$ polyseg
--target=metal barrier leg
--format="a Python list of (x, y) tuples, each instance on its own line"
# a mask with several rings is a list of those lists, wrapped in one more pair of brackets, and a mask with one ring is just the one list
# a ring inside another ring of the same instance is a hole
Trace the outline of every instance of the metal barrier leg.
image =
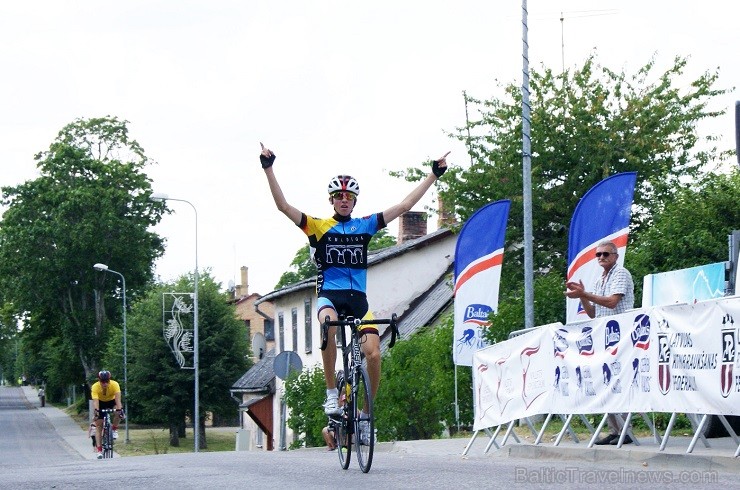
[(731, 437), (732, 437), (735, 444), (740, 444), (740, 440), (732, 427), (726, 419), (724, 415), (719, 415), (716, 417), (718, 417), (730, 436)]
[(669, 437), (675, 423), (677, 412), (672, 412), (670, 419), (660, 445), (659, 451), (663, 451), (667, 445)]
[(548, 413), (538, 434), (534, 442), (534, 446), (540, 444), (546, 428), (553, 415), (552, 413)]
[(605, 424), (607, 419), (608, 413), (605, 413), (602, 418), (600, 423), (599, 423), (592, 436), (587, 446), (589, 448), (591, 448), (594, 444)]
[[(699, 423), (694, 435), (691, 441), (687, 450), (687, 453), (691, 453), (693, 450), (698, 439), (701, 437), (703, 438), (702, 432), (707, 421), (709, 416), (708, 414), (704, 414), (700, 422)], [(705, 444), (708, 444), (705, 439), (704, 438)]]
[(661, 444), (661, 439), (657, 432), (653, 423), (648, 414), (644, 413), (640, 413), (641, 416), (645, 422), (652, 434), (653, 434), (654, 440), (657, 444)]
[[(567, 418), (562, 429), (556, 439), (554, 446), (558, 446), (562, 439), (565, 433), (569, 428), (571, 420), (572, 420), (573, 414), (568, 414)], [(578, 442), (577, 438), (575, 442)]]
[(526, 417), (525, 419), (524, 417), (525, 422), (529, 428), (532, 434), (532, 435), (536, 437), (538, 434), (538, 433), (534, 427), (533, 423), (531, 421), (530, 417)]
[(502, 426), (500, 425), (499, 425), (491, 437), (489, 442), (484, 450), (484, 454), (485, 454), (489, 451), (491, 446), (494, 445), (496, 446), (496, 449), (500, 449), (500, 447), (496, 442), (495, 440), (498, 435), (500, 431)]
[(634, 444), (639, 445), (639, 443), (636, 439), (630, 428), (630, 424), (632, 417), (632, 412), (628, 412), (626, 420), (621, 418), (621, 414), (614, 414), (616, 418), (622, 422), (622, 428), (619, 439), (617, 444), (617, 448), (621, 448), (625, 440), (628, 435)]
[(509, 437), (512, 436), (517, 443), (521, 443), (521, 442), (515, 432), (513, 431), (515, 423), (515, 420), (512, 420), (509, 424), (509, 425), (502, 441), (501, 446), (505, 445)]
[[(687, 413), (686, 415), (690, 422), (695, 433), (695, 435), (698, 434), (703, 443), (706, 448), (712, 448), (706, 437), (702, 434), (703, 428), (702, 427), (702, 431), (698, 430), (698, 426), (699, 422), (697, 422), (697, 418), (700, 414), (691, 414)], [(698, 420), (701, 422), (706, 420), (708, 423), (708, 418), (706, 415), (702, 417), (704, 418)], [(694, 440), (694, 445), (696, 442)], [(706, 425), (706, 422), (703, 423)]]
[(470, 448), (476, 439), (478, 435), (479, 431), (477, 429), (473, 434), (470, 440), (466, 446), (462, 454), (464, 456), (467, 454)]
[(594, 428), (587, 418), (584, 414), (580, 414), (580, 418), (589, 431), (590, 435), (594, 433)]
[(559, 416), (568, 432), (575, 443), (579, 443), (580, 441), (573, 429), (570, 427), (570, 423), (572, 420), (572, 413), (570, 416), (570, 421), (566, 422), (567, 419), (561, 413)]

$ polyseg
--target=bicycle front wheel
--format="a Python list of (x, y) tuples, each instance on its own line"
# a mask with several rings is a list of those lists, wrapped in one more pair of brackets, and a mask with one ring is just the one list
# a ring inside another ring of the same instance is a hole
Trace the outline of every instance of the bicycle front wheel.
[(104, 429), (103, 440), (104, 441), (103, 448), (103, 458), (113, 458), (113, 445), (112, 428), (108, 423)]
[(357, 372), (355, 389), (354, 390), (357, 409), (362, 408), (362, 412), (357, 412), (354, 425), (355, 441), (358, 462), (361, 469), (364, 473), (369, 472), (372, 463), (375, 441), (374, 428), (374, 416), (368, 372), (364, 367)]

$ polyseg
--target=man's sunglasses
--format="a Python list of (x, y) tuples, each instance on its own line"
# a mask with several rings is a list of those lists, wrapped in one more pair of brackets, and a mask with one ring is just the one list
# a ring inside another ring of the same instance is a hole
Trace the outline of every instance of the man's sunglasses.
[(595, 255), (598, 258), (602, 257), (607, 258), (614, 253), (606, 252), (596, 252)]
[(348, 192), (335, 192), (330, 195), (333, 199), (338, 200), (345, 200), (352, 201), (356, 199), (356, 195), (352, 193)]

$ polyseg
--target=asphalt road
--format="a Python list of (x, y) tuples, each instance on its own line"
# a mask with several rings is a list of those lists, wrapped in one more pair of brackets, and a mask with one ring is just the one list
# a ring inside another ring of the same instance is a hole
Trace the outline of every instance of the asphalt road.
[[(370, 473), (362, 474), (354, 459), (348, 471), (340, 470), (336, 453), (317, 448), (286, 451), (207, 452), (119, 458), (98, 461), (89, 458), (89, 444), (82, 429), (71, 427), (72, 433), (61, 436), (68, 428), (61, 425), (70, 421), (57, 417), (58, 408), (38, 408), (38, 402), (19, 389), (1, 387), (0, 392), (0, 488), (16, 489), (105, 487), (110, 489), (127, 488), (185, 489), (254, 488), (438, 488), (550, 488), (554, 485), (569, 488), (676, 488), (676, 484), (691, 484), (692, 488), (716, 490), (718, 485), (734, 488), (740, 487), (740, 459), (727, 457), (712, 460), (702, 455), (684, 455), (679, 452), (662, 456), (655, 454), (654, 448), (619, 450), (606, 449), (592, 450), (535, 446), (524, 444), (484, 453), (485, 441), (476, 442), (467, 456), (461, 455), (467, 440), (408, 441), (404, 443), (384, 443), (379, 446)], [(80, 440), (79, 449), (72, 440)]]
[(55, 464), (83, 460), (82, 456), (61, 438), (57, 434), (55, 428), (44, 415), (39, 412), (33, 404), (29, 402), (20, 388), (12, 388), (0, 387), (0, 463), (3, 467), (26, 466), (37, 464)]

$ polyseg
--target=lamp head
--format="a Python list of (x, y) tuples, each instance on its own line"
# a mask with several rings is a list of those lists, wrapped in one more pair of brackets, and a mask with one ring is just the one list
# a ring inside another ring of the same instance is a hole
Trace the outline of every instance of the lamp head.
[(156, 193), (152, 193), (149, 197), (149, 200), (154, 201), (164, 201), (168, 199), (168, 195), (164, 193), (154, 192)]
[(108, 270), (108, 266), (105, 264), (99, 263), (95, 263), (97, 264), (94, 264), (93, 268), (98, 271), (106, 271)]

